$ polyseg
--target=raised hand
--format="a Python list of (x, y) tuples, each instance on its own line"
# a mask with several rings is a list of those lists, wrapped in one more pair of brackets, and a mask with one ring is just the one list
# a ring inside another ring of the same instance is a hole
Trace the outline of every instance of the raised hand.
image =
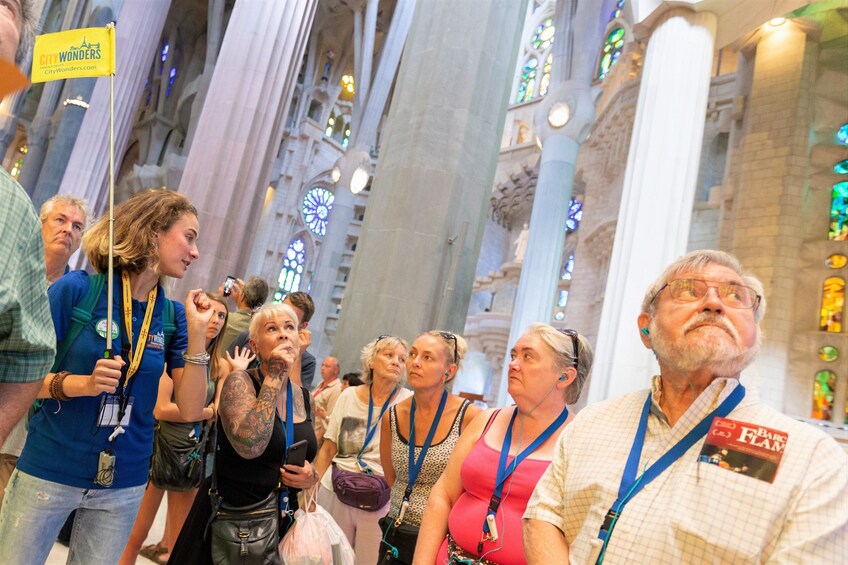
[(246, 370), (250, 364), (256, 357), (256, 356), (250, 348), (241, 348), (237, 345), (234, 350), (235, 356), (230, 355), (229, 351), (226, 352), (226, 358), (233, 371), (240, 370)]
[(206, 294), (200, 289), (189, 290), (185, 303), (186, 319), (189, 333), (201, 333), (205, 335), (206, 330), (211, 319), (215, 312)]

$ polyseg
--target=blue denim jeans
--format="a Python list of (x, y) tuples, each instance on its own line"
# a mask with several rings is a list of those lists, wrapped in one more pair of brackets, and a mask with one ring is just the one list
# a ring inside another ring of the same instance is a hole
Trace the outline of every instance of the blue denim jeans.
[(15, 470), (10, 479), (0, 514), (0, 563), (25, 565), (45, 563), (63, 523), (71, 512), (76, 509), (77, 513), (69, 549), (68, 564), (101, 565), (114, 565), (121, 555), (129, 537), (146, 485), (116, 489), (82, 489), (40, 479)]

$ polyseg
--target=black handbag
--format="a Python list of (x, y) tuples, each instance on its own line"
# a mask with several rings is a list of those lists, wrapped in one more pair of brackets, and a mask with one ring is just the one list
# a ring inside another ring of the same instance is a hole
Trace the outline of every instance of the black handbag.
[(402, 564), (408, 564), (412, 563), (420, 527), (404, 523), (397, 525), (394, 517), (390, 514), (380, 519), (379, 523), (383, 536), (381, 541), (379, 565)]
[(213, 564), (229, 565), (234, 564), (247, 565), (272, 564), (277, 565), (281, 563), (278, 551), (279, 504), (278, 491), (274, 490), (264, 500), (248, 506), (234, 507), (227, 504), (216, 494), (212, 495), (213, 511), (213, 520), (211, 524), (211, 555)]
[(154, 486), (163, 490), (180, 491), (186, 491), (198, 487), (204, 475), (204, 453), (209, 426), (203, 425), (200, 438), (189, 438), (184, 425), (161, 422), (157, 422), (154, 431), (154, 447), (150, 469), (150, 480)]

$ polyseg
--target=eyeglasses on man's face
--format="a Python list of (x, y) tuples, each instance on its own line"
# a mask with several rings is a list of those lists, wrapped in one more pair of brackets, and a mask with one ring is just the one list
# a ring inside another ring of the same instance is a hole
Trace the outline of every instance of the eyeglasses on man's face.
[(752, 288), (736, 283), (714, 283), (698, 279), (678, 279), (667, 282), (655, 295), (653, 301), (663, 290), (667, 289), (672, 298), (680, 302), (695, 302), (700, 300), (708, 293), (710, 288), (715, 288), (720, 301), (726, 306), (739, 309), (752, 309), (756, 310), (761, 298)]

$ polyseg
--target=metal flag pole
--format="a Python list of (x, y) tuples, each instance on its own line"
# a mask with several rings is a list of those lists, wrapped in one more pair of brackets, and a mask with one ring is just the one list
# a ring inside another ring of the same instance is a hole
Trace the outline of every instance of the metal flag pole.
[[(113, 251), (114, 245), (114, 194), (115, 190), (114, 181), (114, 80), (115, 74), (114, 70), (109, 76), (110, 86), (109, 117), (109, 217), (108, 225), (109, 229), (108, 265), (107, 274), (107, 315), (106, 338), (106, 350), (103, 358), (111, 358), (115, 357), (112, 345), (114, 278)], [(107, 29), (111, 28), (114, 35), (115, 25), (113, 21), (107, 25)], [(110, 48), (114, 68), (115, 51)]]

